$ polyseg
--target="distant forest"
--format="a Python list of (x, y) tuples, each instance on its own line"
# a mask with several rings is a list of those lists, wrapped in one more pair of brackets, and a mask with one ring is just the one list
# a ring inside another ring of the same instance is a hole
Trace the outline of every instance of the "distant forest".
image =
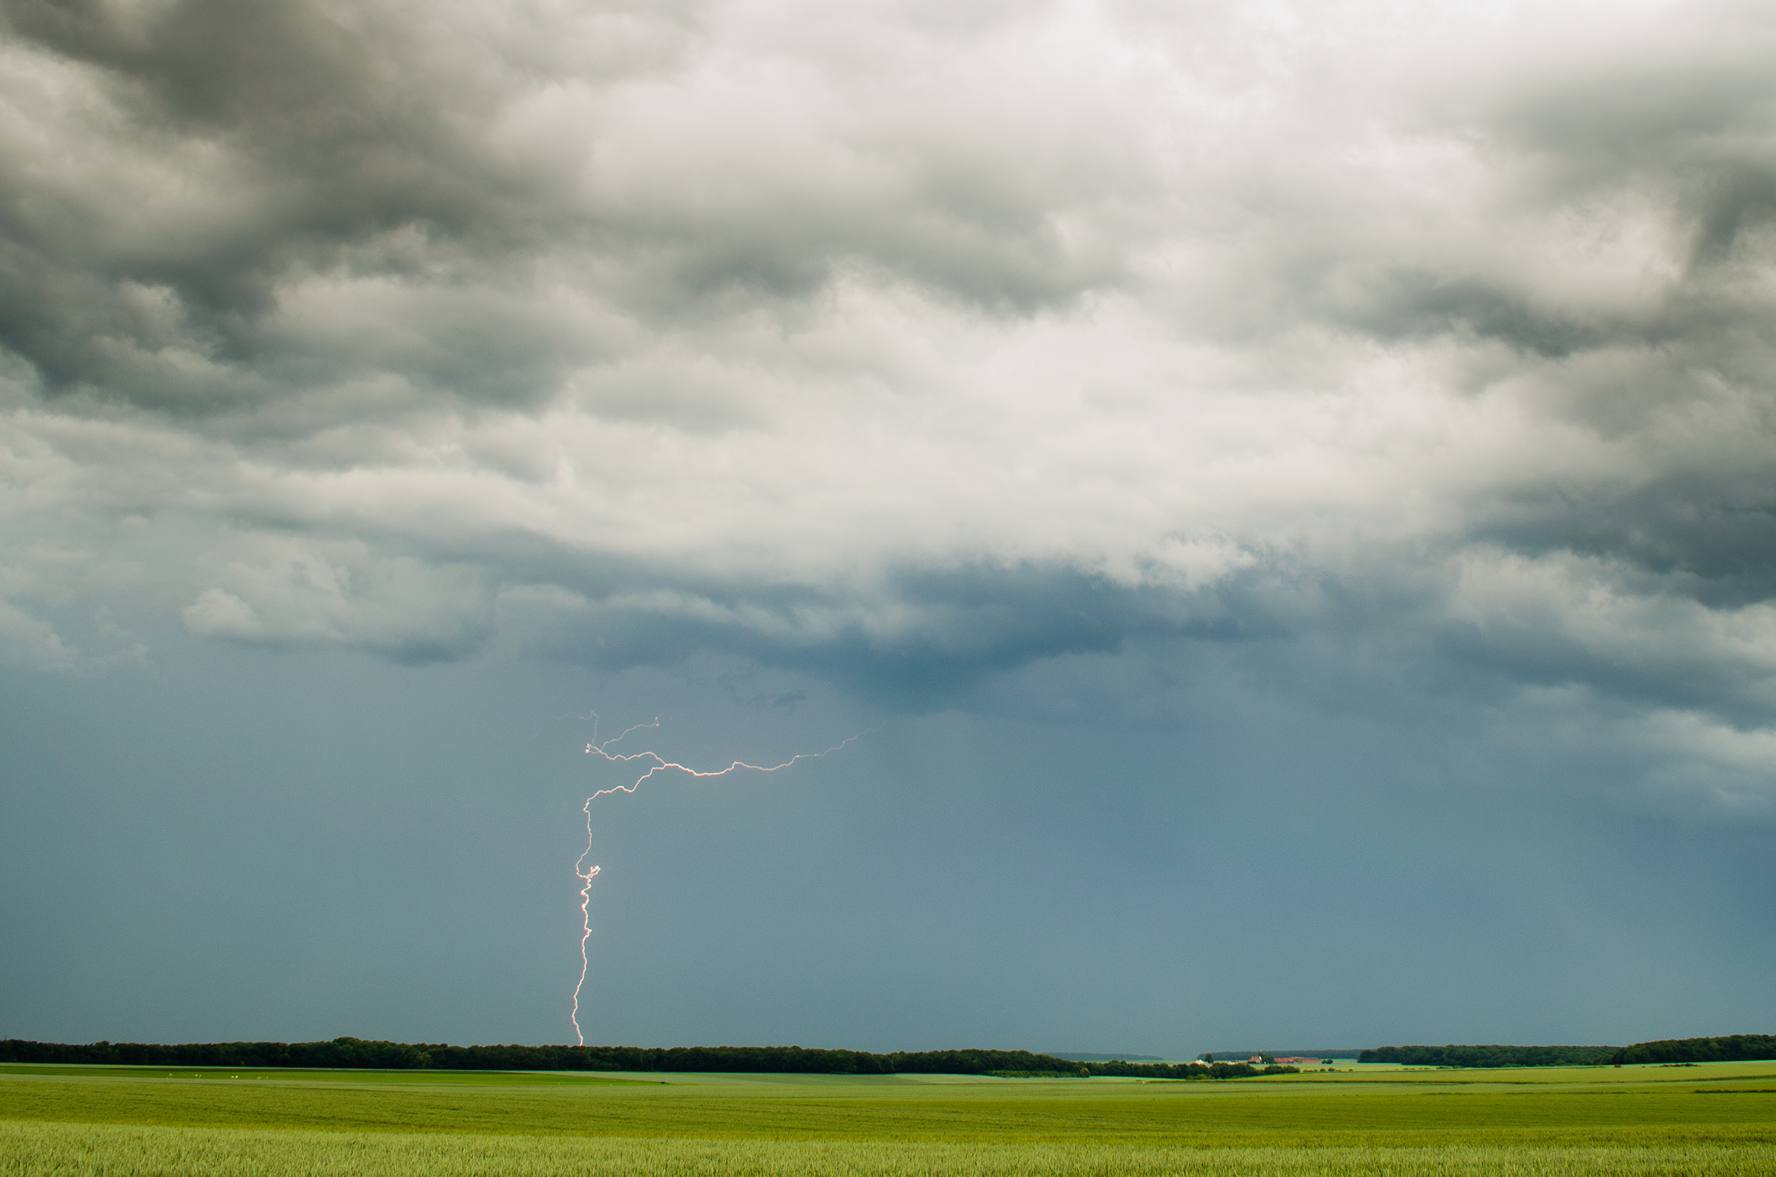
[(1382, 1047), (1361, 1051), (1359, 1062), (1367, 1062), (1466, 1067), (1508, 1067), (1574, 1065), (1609, 1065), (1622, 1048), (1615, 1046), (1545, 1045), (1414, 1045)]
[[(0, 1039), (0, 1062), (140, 1065), (408, 1069), (877, 1074), (961, 1074), (1023, 1076), (1115, 1076), (1174, 1079), (1228, 1079), (1296, 1071), (1296, 1067), (1217, 1061), (1208, 1066), (1113, 1059), (1066, 1057), (1036, 1052), (976, 1049), (884, 1053), (782, 1046), (645, 1047), (409, 1044), (344, 1037), (322, 1042), (259, 1042), (168, 1044), (118, 1043), (63, 1044)], [(1552, 1045), (1404, 1045), (1364, 1049), (1359, 1061), (1441, 1066), (1492, 1067), (1666, 1063), (1776, 1059), (1776, 1035), (1736, 1035), (1645, 1042), (1625, 1047)]]
[(1498, 1067), (1728, 1061), (1776, 1059), (1776, 1035), (1734, 1035), (1645, 1042), (1625, 1047), (1610, 1046), (1526, 1045), (1412, 1045), (1379, 1047), (1362, 1051), (1358, 1061), (1460, 1067)]
[(1776, 1059), (1776, 1035), (1747, 1035), (1742, 1035), (1643, 1042), (1624, 1048), (1613, 1061), (1620, 1063), (1652, 1063), (1762, 1060)]
[(0, 1062), (139, 1065), (404, 1069), (881, 1074), (903, 1073), (1026, 1076), (1115, 1076), (1174, 1079), (1228, 1079), (1296, 1071), (1294, 1067), (1220, 1063), (1209, 1066), (1132, 1062), (1124, 1059), (1078, 1060), (1031, 1052), (977, 1049), (879, 1053), (786, 1046), (644, 1047), (408, 1044), (343, 1037), (329, 1041), (296, 1043), (264, 1042), (177, 1044), (110, 1043), (62, 1044), (0, 1039)]

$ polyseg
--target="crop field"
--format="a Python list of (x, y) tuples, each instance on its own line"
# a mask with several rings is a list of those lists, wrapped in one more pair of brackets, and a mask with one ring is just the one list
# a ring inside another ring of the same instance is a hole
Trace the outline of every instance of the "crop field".
[(877, 1077), (321, 1071), (0, 1065), (0, 1175), (321, 1174), (703, 1174), (1149, 1174), (1184, 1172), (1316, 1174), (1776, 1174), (1776, 1062), (1515, 1070), (1426, 1070), (1364, 1067), (1228, 1082)]

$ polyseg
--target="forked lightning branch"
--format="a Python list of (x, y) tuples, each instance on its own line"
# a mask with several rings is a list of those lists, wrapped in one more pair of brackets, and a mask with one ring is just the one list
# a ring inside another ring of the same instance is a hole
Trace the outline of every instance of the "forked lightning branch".
[(582, 923), (579, 944), (580, 969), (571, 995), (570, 1018), (578, 1045), (586, 1043), (579, 1020), (580, 1001), (589, 968), (588, 946), (591, 933), (590, 902), (592, 882), (600, 873), (600, 866), (589, 862), (593, 847), (592, 803), (615, 794), (633, 794), (645, 783), (658, 775), (673, 774), (702, 779), (722, 777), (739, 772), (775, 773), (807, 760), (821, 758), (842, 750), (864, 733), (855, 734), (821, 751), (798, 753), (777, 764), (758, 764), (736, 759), (720, 769), (699, 769), (668, 759), (654, 751), (614, 752), (610, 749), (637, 731), (660, 728), (659, 718), (631, 725), (601, 742), (598, 738), (599, 716), (592, 711), (593, 738), (585, 744), (585, 754), (612, 764), (638, 766), (641, 770), (633, 781), (600, 789), (589, 795), (581, 805), (585, 823), (585, 843), (573, 870), (580, 881), (579, 908)]

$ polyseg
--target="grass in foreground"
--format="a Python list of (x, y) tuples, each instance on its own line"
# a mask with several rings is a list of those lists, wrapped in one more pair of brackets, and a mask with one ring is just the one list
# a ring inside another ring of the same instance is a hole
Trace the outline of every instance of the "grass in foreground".
[(1203, 1173), (1290, 1174), (1302, 1177), (1409, 1174), (1522, 1176), (1583, 1172), (1621, 1177), (1733, 1177), (1776, 1170), (1776, 1144), (1670, 1143), (1651, 1145), (1478, 1145), (1189, 1148), (1076, 1144), (930, 1144), (536, 1137), (163, 1128), (0, 1123), (0, 1175), (7, 1177), (169, 1177), (210, 1173), (222, 1177), (332, 1177), (372, 1173), (419, 1177), (464, 1177), (495, 1172), (528, 1177), (636, 1173), (752, 1177), (840, 1172), (885, 1177), (948, 1173), (1003, 1177), (1037, 1174), (1092, 1175)]
[(1316, 1074), (1237, 1082), (967, 1081), (680, 1075), (614, 1083), (583, 1075), (233, 1071), (60, 1067), (0, 1067), (0, 1177), (30, 1174), (393, 1174), (750, 1173), (974, 1174), (1227, 1172), (1297, 1174), (1471, 1173), (1776, 1174), (1776, 1064), (1725, 1064), (1705, 1067)]

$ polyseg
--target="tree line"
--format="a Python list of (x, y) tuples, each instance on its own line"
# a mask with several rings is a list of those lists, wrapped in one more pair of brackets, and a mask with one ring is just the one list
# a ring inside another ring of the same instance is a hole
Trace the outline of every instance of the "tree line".
[(1621, 1065), (1643, 1063), (1725, 1061), (1776, 1059), (1776, 1035), (1739, 1035), (1651, 1041), (1627, 1046), (1518, 1045), (1416, 1045), (1390, 1046), (1362, 1050), (1358, 1061), (1458, 1067), (1500, 1067), (1578, 1065)]
[(1203, 1066), (1104, 1060), (1069, 1060), (1028, 1051), (975, 1049), (877, 1053), (837, 1049), (807, 1049), (795, 1046), (727, 1046), (652, 1048), (625, 1046), (562, 1046), (411, 1044), (343, 1037), (319, 1042), (247, 1042), (170, 1044), (97, 1042), (86, 1044), (61, 1044), (12, 1039), (0, 1040), (0, 1062), (168, 1066), (299, 1067), (352, 1069), (547, 1070), (868, 1074), (902, 1073), (1088, 1077), (1102, 1075), (1173, 1079), (1232, 1079), (1259, 1074), (1292, 1072), (1295, 1068), (1226, 1063)]
[(1399, 1046), (1387, 1046), (1363, 1050), (1358, 1057), (1360, 1062), (1371, 1062), (1464, 1067), (1506, 1067), (1610, 1064), (1621, 1048), (1613, 1046), (1539, 1045), (1434, 1045), (1414, 1044)]
[(1644, 1042), (1623, 1048), (1614, 1060), (1618, 1063), (1652, 1063), (1762, 1060), (1776, 1059), (1776, 1035), (1741, 1034), (1735, 1035)]

